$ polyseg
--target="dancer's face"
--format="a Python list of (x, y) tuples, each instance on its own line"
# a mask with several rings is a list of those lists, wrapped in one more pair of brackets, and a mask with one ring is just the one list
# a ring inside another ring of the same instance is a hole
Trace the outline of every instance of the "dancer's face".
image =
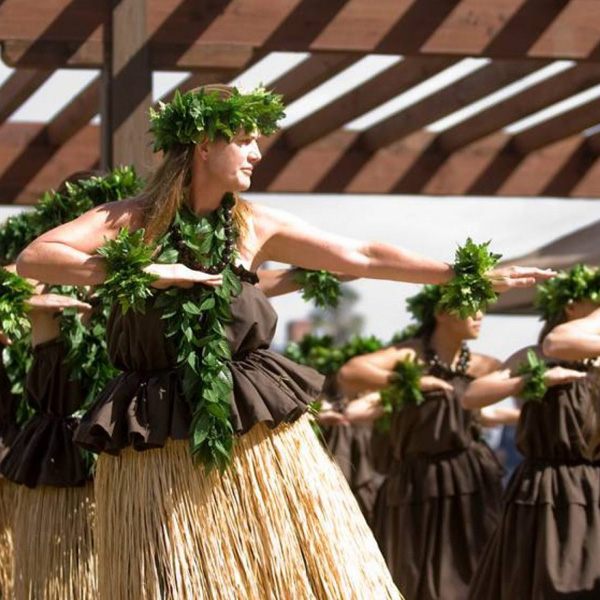
[(229, 143), (221, 138), (211, 142), (199, 144), (197, 148), (202, 166), (205, 170), (207, 176), (228, 191), (237, 192), (245, 191), (250, 187), (253, 170), (262, 157), (257, 142), (258, 136), (257, 132), (249, 133), (240, 130)]
[(463, 339), (476, 339), (480, 336), (481, 325), (483, 317), (483, 313), (479, 310), (474, 317), (470, 317), (463, 319), (455, 315), (449, 313), (441, 312), (436, 315), (437, 326), (442, 327), (454, 335)]

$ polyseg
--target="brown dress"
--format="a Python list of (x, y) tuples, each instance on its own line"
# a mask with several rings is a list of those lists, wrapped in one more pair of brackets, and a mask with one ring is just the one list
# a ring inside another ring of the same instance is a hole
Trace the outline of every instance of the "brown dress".
[(463, 409), (459, 400), (471, 379), (466, 376), (431, 370), (431, 374), (447, 380), (455, 387), (453, 393), (438, 390), (425, 393), (425, 402), (419, 406), (409, 406), (397, 412), (393, 417), (389, 435), (375, 434), (374, 441), (377, 467), (388, 473), (375, 504), (374, 531), (395, 581), (401, 584), (407, 600), (464, 600), (479, 557), (497, 523), (500, 507), (502, 469), (489, 447), (476, 437), (471, 412)]
[(473, 582), (470, 596), (471, 600), (597, 600), (600, 596), (600, 464), (588, 461), (585, 457), (587, 431), (591, 410), (591, 383), (588, 379), (550, 388), (542, 402), (527, 401), (522, 409), (516, 436), (517, 446), (524, 459), (511, 478), (504, 499), (504, 507), (499, 527), (488, 544)]
[(164, 598), (199, 600), (275, 600), (291, 598), (298, 600), (397, 600), (401, 597), (391, 579), (373, 537), (339, 470), (324, 452), (305, 415), (308, 406), (319, 394), (323, 378), (310, 368), (303, 367), (267, 349), (276, 328), (276, 315), (262, 292), (246, 282), (241, 293), (232, 304), (233, 321), (227, 328), (234, 388), (230, 400), (231, 417), (236, 437), (231, 465), (224, 472), (208, 471), (190, 458), (187, 443), (190, 410), (183, 396), (179, 373), (174, 368), (176, 353), (171, 340), (165, 337), (160, 313), (150, 302), (144, 314), (114, 310), (108, 325), (108, 346), (111, 359), (122, 372), (105, 390), (83, 420), (76, 434), (77, 442), (100, 453), (95, 480), (100, 600), (158, 600)]
[(26, 377), (25, 396), (34, 413), (16, 437), (0, 466), (3, 476), (16, 484), (13, 523), (14, 561), (14, 599), (19, 600), (41, 599), (46, 600), (91, 600), (97, 597), (96, 559), (92, 533), (94, 513), (93, 488), (90, 479), (90, 465), (80, 448), (74, 444), (73, 435), (79, 419), (74, 415), (81, 407), (85, 398), (80, 383), (72, 379), (70, 370), (65, 364), (66, 348), (61, 338), (34, 346), (32, 365)]
[[(376, 496), (383, 479), (382, 475), (375, 470), (373, 466), (371, 443), (372, 429), (371, 425), (352, 424), (347, 426), (331, 426), (322, 428), (323, 439), (329, 451), (344, 475), (368, 523), (372, 522), (373, 512)], [(340, 391), (335, 382), (335, 376), (329, 376), (324, 387), (324, 394), (334, 409), (339, 412), (343, 412), (343, 399)]]
[(18, 433), (19, 429), (17, 423), (17, 414), (20, 399), (12, 393), (11, 388), (12, 387), (1, 356), (4, 346), (0, 344), (0, 461), (3, 459)]

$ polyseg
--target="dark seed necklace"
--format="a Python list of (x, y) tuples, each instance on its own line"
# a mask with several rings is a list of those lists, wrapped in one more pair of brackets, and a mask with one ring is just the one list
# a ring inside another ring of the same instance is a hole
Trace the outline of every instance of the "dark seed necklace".
[(430, 341), (428, 340), (425, 346), (425, 362), (427, 363), (431, 370), (437, 369), (451, 374), (466, 375), (470, 366), (471, 358), (471, 353), (469, 348), (466, 343), (462, 343), (458, 360), (455, 367), (453, 367), (442, 361), (431, 345)]

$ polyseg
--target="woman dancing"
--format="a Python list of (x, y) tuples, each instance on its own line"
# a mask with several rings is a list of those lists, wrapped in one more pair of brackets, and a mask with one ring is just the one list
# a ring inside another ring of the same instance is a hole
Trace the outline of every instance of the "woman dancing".
[[(71, 223), (44, 235), (23, 252), (18, 263), (21, 274), (63, 284), (100, 285), (117, 300), (108, 328), (109, 354), (122, 374), (108, 386), (84, 418), (76, 440), (100, 454), (96, 476), (97, 531), (100, 599), (220, 599), (310, 598), (331, 599), (400, 598), (366, 524), (340, 473), (322, 450), (305, 416), (307, 406), (319, 392), (321, 377), (268, 350), (277, 318), (255, 283), (254, 271), (267, 260), (373, 278), (442, 283), (453, 278), (451, 266), (386, 244), (360, 242), (327, 233), (285, 213), (240, 200), (233, 194), (246, 190), (261, 156), (257, 143), (258, 134), (271, 135), (283, 113), (280, 98), (261, 89), (245, 94), (229, 86), (215, 85), (179, 95), (151, 116), (156, 150), (164, 150), (164, 159), (138, 197), (91, 211)], [(549, 274), (535, 269), (511, 270), (489, 273), (497, 290), (526, 285)]]

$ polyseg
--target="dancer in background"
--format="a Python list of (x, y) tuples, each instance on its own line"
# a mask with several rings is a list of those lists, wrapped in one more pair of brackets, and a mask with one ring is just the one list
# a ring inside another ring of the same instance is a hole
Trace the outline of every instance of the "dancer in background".
[[(19, 258), (20, 273), (54, 283), (101, 286), (99, 293), (115, 301), (108, 332), (109, 354), (122, 374), (111, 382), (82, 421), (75, 438), (86, 447), (100, 453), (96, 474), (99, 598), (157, 599), (167, 597), (222, 600), (243, 598), (400, 599), (369, 530), (339, 471), (322, 450), (304, 414), (322, 384), (317, 374), (268, 350), (277, 319), (264, 295), (256, 288), (254, 271), (266, 260), (369, 277), (440, 283), (454, 281), (455, 292), (471, 288), (450, 266), (385, 244), (358, 242), (323, 232), (290, 215), (236, 199), (235, 192), (247, 190), (260, 155), (256, 136), (272, 134), (283, 114), (280, 98), (261, 89), (245, 94), (227, 86), (214, 85), (179, 95), (151, 116), (156, 150), (164, 150), (164, 158), (140, 196), (96, 210), (39, 238)], [(488, 292), (532, 284), (551, 275), (536, 269), (512, 269), (481, 273), (477, 279)]]
[[(461, 600), (465, 598), (481, 552), (495, 527), (500, 510), (502, 469), (489, 447), (482, 441), (475, 415), (461, 406), (461, 399), (469, 382), (497, 368), (498, 360), (470, 351), (466, 342), (479, 336), (482, 313), (464, 319), (444, 311), (441, 287), (427, 285), (420, 293), (408, 300), (408, 309), (418, 322), (413, 338), (371, 354), (352, 359), (340, 370), (339, 378), (343, 388), (350, 391), (381, 390), (380, 396), (348, 407), (347, 416), (350, 420), (376, 419), (374, 440), (375, 466), (387, 474), (375, 504), (373, 529), (394, 579), (402, 588), (407, 600)], [(395, 385), (402, 400), (386, 402), (386, 395)]]
[[(0, 465), (2, 476), (13, 484), (14, 494), (12, 522), (14, 549), (14, 591), (6, 596), (20, 600), (90, 600), (97, 597), (96, 555), (93, 540), (94, 496), (92, 482), (93, 457), (81, 451), (73, 442), (73, 433), (79, 421), (79, 414), (114, 374), (108, 362), (104, 337), (106, 318), (100, 305), (92, 311), (86, 290), (67, 289), (53, 290), (39, 284), (35, 288), (16, 275), (2, 270), (1, 305), (10, 312), (3, 321), (14, 331), (27, 329), (27, 334), (11, 346), (9, 355), (30, 364), (23, 368), (25, 380), (24, 400), (28, 406), (29, 417), (7, 451)], [(40, 231), (56, 226), (66, 216), (77, 217), (83, 209), (136, 192), (139, 182), (131, 169), (119, 169), (103, 177), (79, 173), (71, 177), (57, 191), (46, 194), (35, 210), (12, 218), (0, 229), (0, 244), (9, 258), (18, 252), (18, 245), (34, 239)]]
[[(598, 454), (596, 419), (592, 408), (598, 385), (590, 376), (590, 363), (578, 359), (597, 355), (586, 346), (588, 335), (573, 323), (589, 322), (600, 301), (600, 279), (595, 270), (580, 265), (540, 287), (537, 303), (545, 322), (538, 345), (518, 351), (493, 373), (472, 383), (464, 399), (464, 405), (469, 408), (488, 406), (506, 397), (519, 397), (523, 404), (516, 434), (517, 446), (524, 459), (513, 474), (506, 491), (500, 524), (483, 554), (469, 597), (473, 600), (556, 600), (565, 598), (594, 599), (600, 597), (600, 563), (597, 559), (600, 551), (600, 458)], [(549, 357), (546, 348), (554, 354), (568, 358), (570, 362), (561, 362)], [(560, 323), (566, 323), (553, 334), (553, 328)], [(549, 331), (552, 338), (546, 343), (545, 338)]]

